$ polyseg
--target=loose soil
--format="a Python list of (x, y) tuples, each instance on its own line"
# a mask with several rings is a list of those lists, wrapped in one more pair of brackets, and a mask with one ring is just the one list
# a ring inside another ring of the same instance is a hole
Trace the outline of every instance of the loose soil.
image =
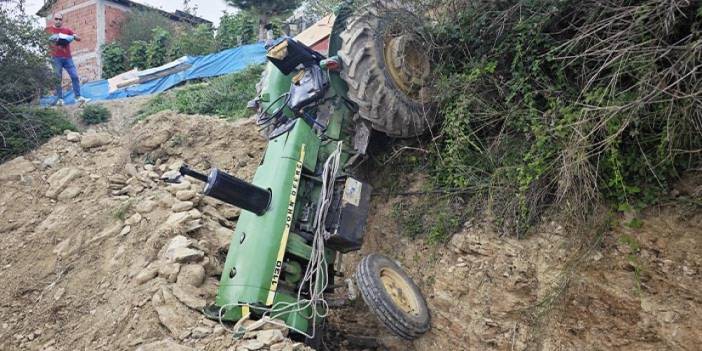
[[(200, 195), (201, 184), (166, 185), (158, 177), (184, 163), (202, 170), (215, 166), (244, 179), (252, 178), (266, 144), (252, 120), (227, 121), (207, 116), (183, 116), (166, 110), (138, 123), (133, 119), (144, 98), (106, 103), (113, 113), (112, 121), (78, 133), (58, 136), (25, 156), (0, 165), (0, 280), (5, 285), (0, 291), (0, 350), (182, 350), (305, 349), (302, 345), (271, 332), (252, 331), (242, 340), (233, 338), (227, 327), (204, 318), (197, 310), (200, 304), (213, 302), (221, 267), (239, 210)], [(551, 221), (525, 239), (501, 238), (487, 222), (470, 221), (446, 244), (434, 245), (402, 235), (390, 212), (401, 196), (374, 196), (363, 250), (344, 256), (343, 275), (350, 278), (360, 257), (374, 251), (396, 259), (424, 291), (432, 316), (432, 330), (412, 343), (389, 334), (359, 299), (330, 313), (325, 341), (328, 350), (390, 349), (400, 350), (696, 350), (702, 339), (702, 210), (698, 201), (701, 183), (699, 174), (692, 174), (683, 181), (667, 203), (637, 214), (615, 217), (613, 228), (590, 240), (578, 240), (573, 231)], [(422, 176), (408, 175), (419, 189)], [(176, 251), (183, 254), (175, 264), (169, 260)], [(179, 239), (184, 244), (176, 250), (167, 250)]]

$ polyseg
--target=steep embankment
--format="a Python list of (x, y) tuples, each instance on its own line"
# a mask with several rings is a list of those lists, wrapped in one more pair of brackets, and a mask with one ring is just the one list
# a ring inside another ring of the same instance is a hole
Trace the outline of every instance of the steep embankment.
[[(220, 269), (239, 210), (199, 195), (199, 184), (166, 185), (157, 178), (185, 162), (200, 170), (215, 166), (250, 180), (266, 144), (251, 121), (227, 122), (214, 118), (162, 112), (134, 125), (131, 120), (138, 105), (131, 100), (108, 104), (113, 112), (113, 120), (90, 131), (59, 136), (28, 155), (0, 165), (0, 266), (0, 280), (5, 285), (0, 291), (0, 350), (147, 350), (302, 349), (301, 345), (283, 338), (284, 331), (253, 332), (236, 341), (224, 327), (204, 318), (196, 309), (213, 300)], [(363, 251), (345, 256), (343, 271), (348, 278), (362, 255), (376, 251), (397, 259), (422, 288), (432, 312), (432, 331), (413, 343), (391, 336), (359, 300), (352, 305), (331, 312), (327, 342), (328, 349), (455, 350), (587, 350), (591, 349), (658, 350), (694, 350), (702, 339), (702, 301), (698, 292), (702, 289), (702, 212), (698, 206), (676, 201), (645, 212), (640, 223), (619, 217), (612, 229), (583, 251), (570, 232), (556, 223), (547, 224), (523, 241), (499, 236), (491, 226), (478, 218), (466, 223), (447, 245), (428, 245), (421, 239), (411, 239), (394, 223), (393, 208), (401, 197), (375, 196)], [(693, 174), (675, 190), (675, 196), (699, 195), (701, 180)], [(423, 176), (406, 175), (414, 190), (421, 189)], [(409, 201), (432, 201), (422, 196)]]
[(282, 337), (287, 331), (251, 332), (241, 341), (229, 337), (225, 328), (204, 318), (197, 310), (213, 299), (230, 233), (238, 216), (239, 210), (197, 194), (201, 186), (194, 184), (167, 185), (158, 179), (161, 175), (185, 162), (201, 169), (217, 166), (241, 177), (251, 178), (265, 144), (251, 121), (243, 120), (231, 123), (205, 116), (180, 116), (165, 111), (133, 126), (130, 120), (134, 110), (129, 101), (112, 103), (113, 121), (94, 130), (56, 137), (32, 153), (0, 165), (3, 188), (0, 198), (1, 265), (0, 279), (5, 285), (0, 294), (2, 321), (0, 349), (65, 350), (125, 350), (188, 349), (192, 347), (209, 350), (275, 345), (279, 350), (305, 348)]

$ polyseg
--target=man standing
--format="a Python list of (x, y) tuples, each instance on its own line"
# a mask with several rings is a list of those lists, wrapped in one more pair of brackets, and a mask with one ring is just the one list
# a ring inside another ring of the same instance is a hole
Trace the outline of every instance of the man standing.
[(75, 65), (72, 59), (70, 48), (70, 44), (73, 40), (80, 41), (80, 37), (69, 28), (63, 26), (63, 14), (54, 14), (54, 26), (47, 28), (47, 32), (51, 34), (50, 40), (51, 42), (50, 46), (52, 61), (56, 76), (58, 80), (56, 88), (56, 93), (57, 99), (55, 105), (63, 105), (63, 95), (61, 81), (64, 67), (68, 73), (72, 83), (72, 87), (77, 101), (82, 104), (90, 100), (81, 96), (79, 79)]

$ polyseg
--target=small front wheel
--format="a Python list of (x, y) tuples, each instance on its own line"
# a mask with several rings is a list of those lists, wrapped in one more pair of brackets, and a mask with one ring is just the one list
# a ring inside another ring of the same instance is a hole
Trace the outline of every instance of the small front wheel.
[(393, 333), (405, 339), (410, 340), (416, 339), (430, 329), (430, 317), (426, 302), (419, 289), (409, 276), (393, 261), (384, 256), (376, 254), (371, 254), (360, 261), (355, 275), (358, 287), (364, 300), (371, 310), (385, 326), (389, 328)]

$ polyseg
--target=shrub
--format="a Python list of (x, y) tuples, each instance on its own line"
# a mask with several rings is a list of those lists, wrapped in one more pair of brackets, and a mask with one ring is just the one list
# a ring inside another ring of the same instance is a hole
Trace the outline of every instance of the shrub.
[(186, 30), (182, 32), (179, 32), (172, 42), (170, 49), (169, 56), (173, 60), (185, 55), (190, 55), (192, 56), (208, 54), (215, 50), (215, 42), (213, 28), (207, 24), (201, 24), (192, 29)]
[(260, 79), (262, 66), (252, 66), (243, 71), (215, 78), (206, 83), (191, 85), (160, 94), (153, 98), (141, 112), (140, 117), (142, 118), (162, 110), (170, 109), (181, 113), (218, 115), (230, 119), (236, 119), (250, 116), (250, 111), (246, 108), (247, 102), (255, 96), (256, 84)]
[(256, 42), (257, 36), (256, 24), (251, 13), (245, 11), (241, 11), (235, 14), (226, 14), (221, 17), (219, 26), (217, 30), (216, 39), (216, 45), (219, 50), (223, 49), (232, 48), (240, 45), (249, 44)]
[(150, 67), (156, 67), (165, 64), (169, 58), (169, 48), (171, 44), (171, 34), (162, 28), (155, 28), (153, 31), (153, 36), (147, 49), (148, 65)]
[(127, 51), (127, 64), (129, 68), (133, 68), (144, 69), (148, 67), (148, 48), (149, 44), (145, 41), (137, 40), (130, 45)]
[(702, 154), (701, 90), (695, 73), (702, 60), (699, 55), (700, 2), (677, 3), (673, 6), (664, 1), (571, 1), (549, 0), (525, 2), (513, 0), (496, 2), (443, 1), (444, 10), (425, 37), (431, 38), (438, 67), (437, 96), (444, 118), (440, 132), (439, 151), (435, 156), (435, 179), (439, 186), (486, 189), (482, 194), (503, 231), (521, 235), (550, 207), (575, 219), (587, 217), (602, 199), (610, 201), (619, 209), (644, 205), (664, 193), (680, 172), (700, 166)]
[(0, 107), (0, 163), (28, 151), (44, 142), (53, 136), (60, 134), (65, 130), (75, 130), (75, 126), (71, 124), (60, 110), (23, 107)]
[(114, 43), (109, 43), (111, 44), (104, 45), (102, 49), (103, 66), (103, 70), (102, 75), (103, 79), (108, 79), (126, 71), (126, 62), (125, 51), (118, 44)]
[(2, 77), (2, 84), (0, 84), (0, 103), (7, 103), (12, 104), (28, 101), (41, 95), (41, 90), (53, 82), (47, 55), (47, 47), (48, 41), (45, 32), (37, 27), (34, 19), (21, 11), (21, 4), (11, 5), (17, 1), (10, 0), (8, 4), (0, 5), (0, 77)]
[(109, 110), (103, 106), (99, 105), (87, 105), (83, 110), (81, 114), (81, 118), (83, 122), (89, 125), (101, 123), (105, 122), (112, 116)]

